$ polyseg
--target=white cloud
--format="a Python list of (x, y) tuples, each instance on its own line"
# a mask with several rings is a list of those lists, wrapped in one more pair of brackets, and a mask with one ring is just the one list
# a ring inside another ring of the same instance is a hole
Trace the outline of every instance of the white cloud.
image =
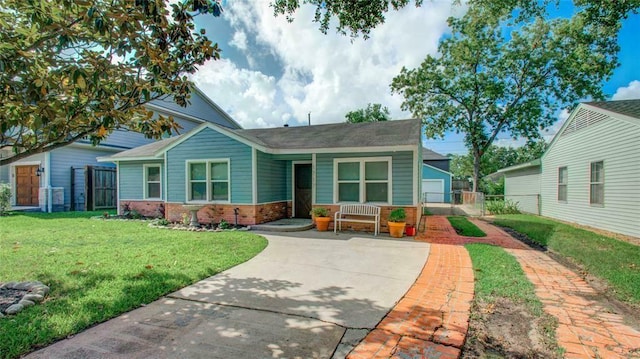
[(640, 81), (636, 80), (632, 80), (628, 86), (618, 88), (616, 92), (612, 97), (612, 100), (640, 99)]
[(245, 32), (240, 30), (235, 32), (232, 39), (229, 43), (229, 45), (233, 46), (239, 49), (244, 51), (247, 50), (247, 37)]
[[(245, 119), (236, 118), (247, 128), (266, 126), (281, 126), (284, 118), (288, 117), (291, 124), (306, 124), (308, 112), (312, 113), (312, 123), (342, 122), (347, 111), (364, 107), (369, 103), (381, 103), (389, 108), (393, 118), (405, 118), (410, 115), (400, 110), (401, 96), (391, 95), (389, 85), (403, 66), (410, 68), (418, 66), (426, 54), (436, 54), (438, 41), (448, 29), (446, 19), (451, 15), (452, 5), (445, 1), (426, 2), (419, 8), (408, 6), (402, 10), (389, 12), (385, 23), (372, 31), (370, 39), (366, 40), (359, 38), (354, 40), (331, 31), (326, 36), (318, 30), (318, 24), (312, 22), (314, 8), (304, 4), (296, 14), (294, 23), (288, 23), (284, 17), (275, 17), (267, 2), (234, 2), (227, 3), (224, 17), (232, 26), (235, 32), (232, 42), (239, 49), (249, 38), (268, 48), (283, 65), (282, 76), (276, 77), (225, 65), (225, 72), (215, 69), (219, 62), (208, 63), (195, 77), (197, 84), (208, 82), (207, 76), (215, 76), (224, 86), (213, 85), (202, 88), (211, 98), (235, 116), (244, 112)], [(260, 61), (259, 56), (248, 49), (253, 61)], [(250, 101), (237, 99), (237, 93)], [(240, 82), (232, 77), (239, 75), (243, 77)], [(229, 90), (237, 92), (236, 96), (228, 95)], [(259, 81), (255, 85), (249, 81)]]
[(211, 62), (202, 67), (192, 78), (198, 87), (209, 95), (213, 94), (212, 99), (221, 106), (238, 122), (245, 128), (282, 126), (291, 116), (287, 109), (275, 102), (276, 90), (276, 79), (260, 72), (239, 68), (232, 62), (226, 59)]

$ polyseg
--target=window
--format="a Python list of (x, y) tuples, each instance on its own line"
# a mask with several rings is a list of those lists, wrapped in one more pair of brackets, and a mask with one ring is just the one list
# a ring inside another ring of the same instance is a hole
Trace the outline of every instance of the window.
[(214, 201), (219, 202), (228, 202), (230, 190), (229, 181), (229, 160), (210, 160), (199, 162), (188, 162), (187, 168), (188, 176), (187, 182), (188, 186), (187, 191), (187, 195), (188, 201), (210, 202)]
[(339, 202), (357, 202), (362, 203), (366, 202), (385, 203), (389, 203), (391, 171), (391, 159), (388, 157), (380, 158), (356, 159), (335, 159), (334, 164), (337, 169), (336, 180), (336, 188), (334, 196), (334, 201)]
[(558, 170), (558, 181), (557, 200), (562, 202), (566, 202), (567, 200), (567, 194), (568, 176), (568, 172), (567, 167), (559, 167)]
[(603, 161), (596, 162), (592, 162), (590, 170), (590, 204), (594, 205), (604, 205), (604, 170)]
[(144, 198), (147, 199), (161, 199), (161, 169), (160, 165), (144, 165), (144, 183), (145, 187)]

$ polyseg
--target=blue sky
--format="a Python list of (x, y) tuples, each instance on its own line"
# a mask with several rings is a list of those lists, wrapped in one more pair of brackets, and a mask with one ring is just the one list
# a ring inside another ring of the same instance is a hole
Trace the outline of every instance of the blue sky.
[[(317, 24), (312, 23), (314, 7), (304, 6), (297, 12), (294, 23), (288, 23), (284, 17), (274, 17), (268, 0), (251, 1), (223, 1), (224, 12), (221, 17), (199, 16), (196, 23), (207, 30), (207, 35), (222, 48), (222, 60), (206, 63), (192, 78), (201, 89), (245, 128), (278, 127), (286, 123), (292, 126), (306, 125), (309, 112), (313, 124), (343, 122), (345, 113), (365, 106), (369, 103), (380, 103), (388, 107), (394, 119), (411, 118), (410, 114), (400, 110), (401, 96), (390, 94), (389, 85), (402, 67), (413, 68), (419, 65), (427, 54), (436, 55), (438, 40), (448, 32), (446, 17), (461, 14), (462, 9), (451, 6), (449, 1), (426, 1), (420, 9), (410, 6), (397, 12), (389, 12), (385, 23), (372, 31), (370, 40), (352, 39), (331, 32), (326, 35), (319, 33)], [(640, 16), (634, 15), (624, 22), (620, 35), (620, 66), (602, 88), (613, 99), (640, 98), (640, 45)], [(461, 134), (447, 133), (443, 140), (426, 140), (424, 145), (440, 153), (466, 154)], [(568, 114), (559, 112), (559, 121), (545, 132), (546, 137), (551, 137)], [(520, 144), (500, 135), (497, 144), (504, 145)], [(567, 2), (562, 2), (561, 12), (567, 11)]]

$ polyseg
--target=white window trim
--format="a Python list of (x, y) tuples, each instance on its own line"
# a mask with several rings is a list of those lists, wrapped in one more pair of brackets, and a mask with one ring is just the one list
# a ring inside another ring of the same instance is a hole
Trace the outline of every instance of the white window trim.
[[(557, 190), (556, 201), (560, 203), (567, 203), (568, 201), (568, 166), (559, 166), (557, 169), (556, 175), (557, 187), (556, 185)], [(566, 189), (566, 198), (563, 200), (560, 199), (560, 190), (559, 190), (561, 185), (564, 185)], [(566, 172), (566, 179), (565, 177), (566, 182), (562, 183), (560, 183), (560, 170), (564, 168)]]
[[(207, 159), (189, 160), (185, 161), (185, 203), (192, 204), (227, 204), (231, 203), (231, 188), (232, 184), (231, 177), (231, 171), (230, 158), (217, 158), (215, 159)], [(211, 163), (223, 163), (223, 162), (227, 164), (228, 201), (216, 201), (210, 200), (212, 195), (211, 192), (211, 183), (214, 183), (211, 179)], [(206, 196), (207, 200), (191, 200), (189, 199), (191, 191), (190, 168), (190, 164), (204, 163), (206, 168)]]
[[(365, 157), (343, 158), (333, 158), (333, 203), (365, 203), (381, 205), (387, 205), (391, 204), (393, 196), (392, 171), (393, 166), (392, 156), (382, 156), (378, 157)], [(359, 162), (360, 168), (360, 179), (357, 181), (341, 181), (341, 183), (359, 183), (359, 202), (352, 202), (338, 201), (339, 196), (338, 179), (338, 164), (344, 162)], [(385, 161), (388, 163), (388, 180), (365, 180), (365, 162), (383, 162)], [(387, 192), (387, 202), (366, 202), (366, 182), (373, 183), (388, 183)]]
[[(604, 160), (600, 160), (598, 161), (594, 161), (590, 162), (589, 167), (589, 202), (590, 206), (595, 207), (604, 207), (604, 188), (605, 184), (604, 167)], [(595, 185), (593, 184), (598, 184), (602, 185), (602, 203), (596, 203), (592, 202), (591, 197), (592, 199), (591, 193), (592, 195), (592, 185)], [(593, 182), (592, 179), (592, 172), (593, 168), (592, 166), (596, 163), (602, 163), (602, 169), (601, 167), (602, 175), (602, 182)]]
[[(163, 183), (162, 172), (162, 168), (161, 164), (143, 164), (143, 198), (151, 200), (161, 200), (163, 197), (163, 189), (162, 187)], [(149, 182), (148, 177), (148, 169), (154, 167), (158, 168), (159, 172), (160, 180), (158, 181), (153, 181), (153, 183), (158, 183), (160, 188), (160, 197), (149, 197), (148, 190), (148, 186)]]

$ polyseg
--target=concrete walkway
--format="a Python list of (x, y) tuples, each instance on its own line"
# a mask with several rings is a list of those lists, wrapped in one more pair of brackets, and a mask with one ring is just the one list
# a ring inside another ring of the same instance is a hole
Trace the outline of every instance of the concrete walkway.
[(344, 358), (385, 315), (413, 284), (429, 254), (429, 244), (406, 240), (397, 240), (346, 234), (321, 233), (310, 231), (276, 235), (264, 234), (269, 241), (268, 248), (251, 260), (158, 300), (31, 354), (27, 358), (262, 358)]

